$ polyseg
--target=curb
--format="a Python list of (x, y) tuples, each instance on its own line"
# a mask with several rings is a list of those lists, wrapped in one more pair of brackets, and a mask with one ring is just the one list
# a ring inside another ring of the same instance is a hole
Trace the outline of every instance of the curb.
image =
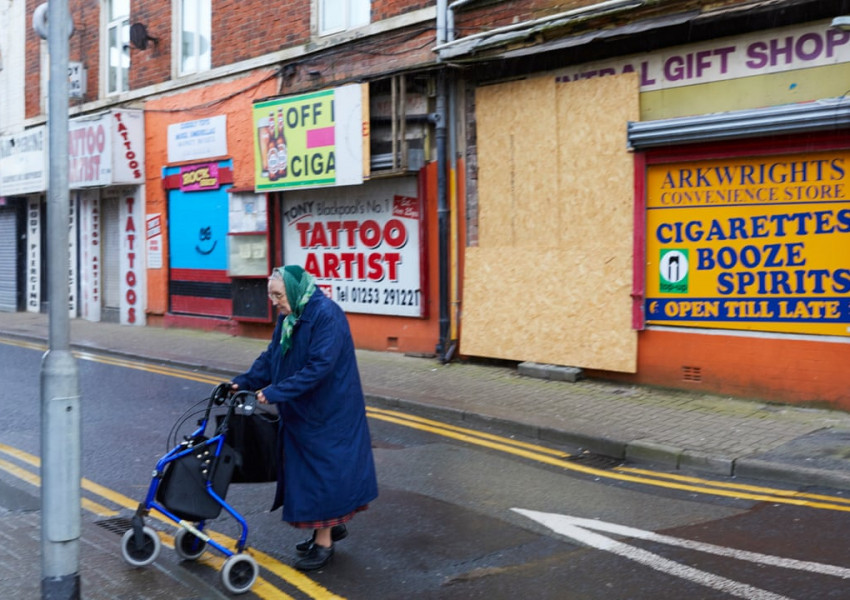
[(734, 476), (785, 482), (784, 483), (812, 486), (821, 486), (844, 490), (850, 490), (850, 474), (846, 473), (807, 467), (786, 465), (760, 459), (746, 458), (735, 459), (734, 470)]
[[(655, 464), (678, 470), (689, 470), (728, 477), (740, 477), (796, 485), (829, 487), (842, 490), (850, 490), (850, 473), (800, 466), (754, 458), (713, 455), (644, 439), (627, 441), (612, 439), (607, 437), (539, 426), (507, 418), (491, 416), (451, 407), (431, 405), (420, 402), (364, 392), (366, 402), (381, 407), (402, 409), (421, 416), (495, 427), (504, 431), (551, 443), (576, 446), (585, 451), (616, 459), (624, 459), (638, 463)], [(242, 371), (234, 366), (229, 368), (165, 357), (154, 357), (102, 347), (96, 344), (71, 343), (71, 350), (78, 352), (95, 352), (128, 360), (143, 360), (190, 370), (199, 370), (229, 378)], [(45, 343), (44, 337), (25, 333), (5, 331), (1, 333), (8, 337), (32, 342)], [(551, 380), (551, 370), (541, 366), (548, 374)]]
[(636, 463), (657, 465), (680, 470), (691, 471), (727, 477), (738, 477), (786, 484), (829, 487), (842, 490), (850, 490), (850, 474), (772, 462), (754, 458), (718, 456), (645, 440), (627, 442), (596, 436), (537, 426), (508, 419), (487, 416), (449, 407), (434, 406), (398, 398), (365, 393), (367, 403), (378, 407), (401, 409), (427, 418), (444, 419), (488, 426), (494, 426), (505, 431), (552, 443), (578, 446), (582, 450), (616, 459), (625, 459)]

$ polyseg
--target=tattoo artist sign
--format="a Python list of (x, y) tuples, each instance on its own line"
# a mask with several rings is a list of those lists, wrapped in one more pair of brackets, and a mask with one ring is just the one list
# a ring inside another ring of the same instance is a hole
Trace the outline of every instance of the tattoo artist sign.
[(418, 198), (390, 192), (386, 195), (374, 194), (365, 195), (348, 193), (344, 196), (324, 195), (284, 199), (284, 255), (287, 263), (301, 264), (317, 278), (317, 284), (347, 312), (416, 317), (423, 316), (424, 299), (423, 292), (422, 246), (420, 230), (422, 211)]

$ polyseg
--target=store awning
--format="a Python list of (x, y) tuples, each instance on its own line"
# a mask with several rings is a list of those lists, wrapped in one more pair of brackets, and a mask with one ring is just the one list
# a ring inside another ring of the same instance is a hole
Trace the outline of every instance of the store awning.
[(628, 144), (630, 149), (639, 150), (663, 146), (765, 136), (836, 130), (850, 127), (850, 97), (844, 96), (838, 98), (825, 99), (814, 102), (744, 110), (704, 115), (638, 122), (629, 122), (628, 127)]

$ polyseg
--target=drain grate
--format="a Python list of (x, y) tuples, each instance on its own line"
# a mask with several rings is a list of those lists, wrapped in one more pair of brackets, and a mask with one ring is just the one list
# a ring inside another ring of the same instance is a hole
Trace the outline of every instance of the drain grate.
[(587, 467), (602, 470), (609, 470), (617, 467), (623, 464), (625, 460), (590, 452), (584, 452), (580, 454), (569, 456), (566, 460), (569, 462), (577, 463)]
[(115, 534), (122, 535), (128, 530), (132, 528), (132, 523), (130, 519), (122, 517), (117, 517), (94, 522), (95, 524)]

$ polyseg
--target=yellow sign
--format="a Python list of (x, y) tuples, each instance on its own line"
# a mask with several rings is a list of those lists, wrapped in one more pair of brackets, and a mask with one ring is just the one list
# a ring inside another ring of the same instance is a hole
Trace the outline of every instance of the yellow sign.
[(653, 165), (647, 168), (646, 294), (645, 311), (647, 323), (715, 328), (850, 336), (850, 150)]
[(253, 105), (252, 115), (255, 163), (255, 189), (259, 192), (264, 191), (358, 184), (363, 182), (363, 120), (361, 87), (357, 84), (338, 88), (294, 96), (288, 96), (260, 102)]

